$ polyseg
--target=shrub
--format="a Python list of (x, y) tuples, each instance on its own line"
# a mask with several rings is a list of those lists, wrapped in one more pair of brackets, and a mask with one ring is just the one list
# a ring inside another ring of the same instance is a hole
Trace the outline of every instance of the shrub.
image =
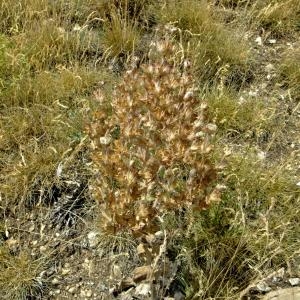
[(192, 76), (188, 72), (186, 68), (181, 72), (172, 59), (175, 49), (168, 41), (156, 43), (156, 54), (152, 57), (165, 57), (161, 60), (157, 58), (142, 66), (138, 69), (132, 69), (126, 72), (121, 82), (116, 89), (111, 105), (108, 105), (101, 93), (97, 93), (101, 104), (99, 110), (95, 112), (92, 122), (86, 127), (91, 138), (93, 167), (96, 173), (95, 179), (91, 186), (93, 193), (99, 204), (102, 215), (101, 226), (104, 231), (115, 232), (125, 229), (138, 233), (142, 231), (150, 232), (157, 229), (155, 219), (168, 211), (185, 207), (191, 207), (196, 210), (205, 209), (219, 192), (211, 188), (216, 176), (216, 171), (209, 159), (211, 148), (210, 139), (216, 129), (214, 124), (208, 123), (205, 102), (197, 98)]

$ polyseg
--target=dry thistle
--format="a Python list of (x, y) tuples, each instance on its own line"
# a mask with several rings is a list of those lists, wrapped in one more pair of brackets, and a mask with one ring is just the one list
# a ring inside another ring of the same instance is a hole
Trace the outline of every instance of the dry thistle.
[(209, 159), (209, 154), (211, 150), (210, 139), (216, 129), (216, 125), (208, 123), (206, 115), (206, 103), (197, 98), (192, 77), (186, 69), (181, 72), (171, 60), (175, 50), (173, 45), (168, 42), (156, 43), (154, 59), (147, 64), (142, 65), (139, 69), (134, 68), (125, 73), (122, 81), (115, 90), (114, 99), (111, 104), (112, 112), (106, 113), (104, 108), (95, 113), (93, 122), (89, 124), (87, 129), (93, 143), (92, 159), (97, 175), (92, 185), (93, 192), (100, 205), (103, 216), (102, 221), (102, 229), (116, 231), (127, 229), (137, 232), (144, 231), (148, 233), (156, 229), (155, 221), (157, 216), (161, 216), (167, 211), (184, 207), (191, 207), (196, 210), (206, 209), (216, 194), (211, 187), (216, 177), (216, 172)]

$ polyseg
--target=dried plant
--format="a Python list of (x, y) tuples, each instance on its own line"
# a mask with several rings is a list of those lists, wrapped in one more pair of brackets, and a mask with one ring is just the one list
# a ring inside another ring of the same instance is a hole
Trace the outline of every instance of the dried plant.
[(211, 189), (216, 176), (216, 172), (209, 159), (209, 154), (211, 150), (210, 139), (216, 129), (215, 125), (207, 122), (206, 111), (207, 106), (205, 102), (197, 98), (193, 79), (184, 63), (181, 70), (171, 60), (176, 48), (170, 43), (165, 41), (156, 43), (152, 53), (155, 58), (138, 69), (134, 68), (126, 72), (121, 83), (116, 88), (110, 109), (105, 109), (104, 98), (99, 91), (97, 94), (102, 106), (94, 115), (94, 119), (88, 126), (88, 132), (92, 141), (92, 155), (93, 165), (97, 173), (96, 178), (92, 185), (93, 192), (100, 205), (103, 217), (101, 223), (102, 229), (117, 231), (125, 228), (138, 232), (144, 231), (149, 232), (155, 230), (156, 217), (161, 216), (167, 211), (184, 207), (191, 207), (197, 210), (205, 209), (213, 199), (218, 199), (216, 190)]

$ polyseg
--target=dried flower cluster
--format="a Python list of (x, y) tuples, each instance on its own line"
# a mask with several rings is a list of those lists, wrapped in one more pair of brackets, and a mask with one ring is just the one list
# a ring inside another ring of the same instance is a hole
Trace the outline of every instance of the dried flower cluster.
[[(168, 42), (156, 43), (156, 57), (164, 57), (164, 59), (156, 58), (148, 63), (127, 71), (117, 88), (109, 111), (104, 107), (95, 113), (94, 119), (87, 129), (92, 141), (92, 159), (97, 175), (92, 187), (94, 194), (100, 205), (103, 214), (102, 225), (103, 229), (118, 231), (124, 229), (129, 229), (138, 232), (151, 232), (155, 229), (156, 217), (161, 216), (167, 211), (188, 206), (198, 210), (205, 209), (216, 196), (216, 190), (212, 190), (212, 185), (215, 180), (216, 172), (209, 160), (209, 154), (211, 150), (210, 140), (216, 129), (215, 125), (207, 122), (206, 113), (206, 104), (196, 96), (193, 78), (188, 72), (187, 63), (181, 69), (172, 62), (172, 54), (175, 48)], [(97, 92), (101, 101), (101, 93)]]

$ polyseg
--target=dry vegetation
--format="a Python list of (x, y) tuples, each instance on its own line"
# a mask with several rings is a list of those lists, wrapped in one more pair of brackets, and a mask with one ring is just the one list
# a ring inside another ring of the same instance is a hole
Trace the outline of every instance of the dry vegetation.
[[(0, 299), (8, 299), (83, 299), (121, 299), (127, 288), (134, 295), (142, 283), (151, 283), (151, 295), (137, 295), (138, 299), (160, 299), (182, 295), (183, 299), (239, 299), (241, 293), (253, 283), (282, 268), (292, 277), (300, 276), (300, 180), (299, 176), (300, 144), (300, 51), (300, 2), (296, 0), (146, 0), (96, 1), (0, 0)], [(137, 271), (146, 269), (144, 279), (138, 278)]]

